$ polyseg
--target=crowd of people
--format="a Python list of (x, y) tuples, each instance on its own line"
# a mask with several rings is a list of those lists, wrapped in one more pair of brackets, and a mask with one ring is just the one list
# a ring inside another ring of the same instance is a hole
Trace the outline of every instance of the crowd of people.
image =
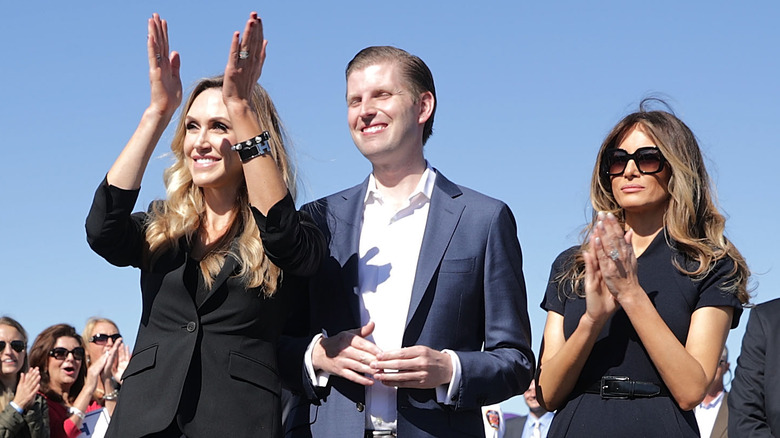
[[(2, 370), (0, 374), (0, 437), (76, 437), (100, 426), (105, 437), (431, 437), (486, 436), (551, 437), (634, 436), (687, 437), (729, 432), (738, 437), (780, 434), (773, 379), (764, 378), (779, 357), (772, 338), (778, 315), (768, 303), (753, 309), (729, 397), (721, 384), (729, 365), (724, 343), (750, 301), (748, 264), (724, 233), (726, 221), (713, 202), (714, 192), (694, 133), (661, 102), (646, 99), (612, 129), (595, 153), (590, 194), (593, 216), (579, 245), (563, 251), (552, 264), (548, 289), (540, 301), (547, 315), (540, 352), (532, 351), (521, 249), (512, 212), (505, 203), (452, 182), (424, 156), (424, 146), (432, 134), (437, 101), (432, 72), (420, 58), (393, 46), (372, 46), (359, 51), (346, 67), (347, 121), (352, 140), (373, 169), (359, 184), (296, 209), (294, 165), (288, 156), (285, 130), (271, 99), (259, 83), (266, 55), (262, 20), (253, 11), (241, 32), (231, 35), (224, 75), (200, 80), (183, 100), (179, 54), (170, 48), (167, 22), (155, 14), (149, 19), (147, 44), (151, 98), (135, 131), (97, 188), (85, 225), (89, 246), (111, 264), (140, 269), (142, 314), (132, 355), (115, 323), (105, 318), (91, 318), (80, 335), (67, 323), (48, 327), (29, 345), (24, 327), (9, 316), (0, 319)], [(138, 212), (133, 212), (149, 158), (184, 100), (170, 148), (175, 161), (164, 173), (167, 197)], [(504, 420), (487, 406), (523, 393), (530, 410), (528, 417)], [(727, 404), (728, 420), (714, 420)]]

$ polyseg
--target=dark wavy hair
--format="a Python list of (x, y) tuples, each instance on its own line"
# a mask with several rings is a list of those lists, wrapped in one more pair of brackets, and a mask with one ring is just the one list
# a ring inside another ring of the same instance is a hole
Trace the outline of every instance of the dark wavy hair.
[[(64, 337), (70, 337), (74, 339), (78, 342), (79, 346), (86, 349), (82, 339), (73, 326), (66, 324), (57, 324), (44, 329), (36, 338), (29, 352), (29, 362), (31, 367), (38, 367), (41, 374), (40, 391), (52, 400), (60, 402), (64, 401), (62, 395), (52, 391), (50, 387), (50, 377), (48, 367), (49, 352), (53, 348), (59, 338)], [(68, 397), (77, 396), (83, 387), (87, 369), (86, 366), (86, 360), (82, 360), (78, 373), (77, 379), (68, 391)]]

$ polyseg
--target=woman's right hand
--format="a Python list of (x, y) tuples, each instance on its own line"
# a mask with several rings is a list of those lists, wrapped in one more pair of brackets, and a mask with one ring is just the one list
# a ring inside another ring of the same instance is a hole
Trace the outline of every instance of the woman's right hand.
[(29, 369), (27, 373), (21, 373), (13, 401), (24, 410), (29, 409), (34, 399), (36, 394), (40, 388), (40, 382), (41, 378), (39, 369), (36, 367)]
[(150, 108), (169, 118), (172, 117), (182, 100), (182, 85), (180, 77), (180, 58), (179, 53), (175, 51), (169, 52), (169, 45), (167, 21), (160, 18), (158, 14), (154, 13), (152, 18), (148, 19), (148, 34), (147, 43), (150, 81), (151, 87), (151, 99)]
[(590, 237), (588, 248), (583, 254), (585, 265), (584, 287), (585, 291), (586, 307), (586, 315), (594, 323), (603, 323), (618, 309), (619, 304), (609, 290), (602, 276), (597, 257), (597, 247), (601, 245), (599, 234), (594, 231)]

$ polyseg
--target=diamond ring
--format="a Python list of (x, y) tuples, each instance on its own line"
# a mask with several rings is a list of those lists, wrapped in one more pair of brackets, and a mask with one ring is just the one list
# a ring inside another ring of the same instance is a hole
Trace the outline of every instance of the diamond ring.
[(620, 255), (617, 249), (612, 249), (609, 253), (609, 257), (614, 261), (618, 261), (620, 257)]
[(248, 59), (249, 57), (249, 51), (240, 51), (238, 55), (238, 58), (243, 60), (244, 59)]

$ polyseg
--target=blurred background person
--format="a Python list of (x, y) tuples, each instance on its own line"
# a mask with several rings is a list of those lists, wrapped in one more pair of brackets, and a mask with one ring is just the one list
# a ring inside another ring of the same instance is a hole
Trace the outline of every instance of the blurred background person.
[(547, 312), (536, 391), (541, 406), (556, 411), (549, 433), (549, 437), (624, 437), (639, 434), (648, 437), (699, 437), (698, 427), (692, 410), (702, 401), (715, 375), (729, 329), (737, 327), (744, 304), (749, 301), (747, 286), (750, 273), (744, 258), (724, 234), (725, 217), (719, 213), (699, 145), (690, 129), (671, 112), (647, 109), (657, 98), (642, 101), (639, 111), (624, 117), (607, 136), (598, 152), (591, 181), (592, 224), (585, 229), (584, 243), (565, 251), (554, 261), (542, 306)]
[(730, 364), (728, 360), (728, 350), (725, 346), (718, 364), (713, 382), (711, 383), (703, 400), (694, 410), (701, 437), (706, 438), (726, 438), (728, 435), (728, 407), (727, 403), (728, 393), (724, 387), (724, 379), (730, 368)]
[(544, 438), (548, 435), (549, 428), (555, 414), (548, 411), (540, 405), (536, 397), (536, 389), (535, 382), (532, 382), (527, 390), (523, 394), (525, 401), (529, 409), (529, 414), (526, 416), (519, 416), (510, 418), (505, 420), (505, 429), (504, 438)]
[(49, 438), (48, 414), (47, 407), (41, 395), (36, 394), (40, 387), (40, 373), (38, 368), (28, 368), (27, 345), (28, 337), (26, 332), (19, 322), (7, 316), (2, 316), (0, 320), (0, 388), (0, 438)]
[[(112, 349), (95, 360), (87, 370), (85, 360), (85, 348), (81, 337), (72, 326), (65, 324), (57, 324), (44, 329), (36, 338), (30, 350), (30, 366), (39, 368), (41, 377), (40, 392), (44, 397), (48, 406), (50, 433), (52, 438), (75, 438), (81, 433), (80, 429), (86, 413), (102, 407), (93, 401), (92, 396), (100, 379), (106, 385), (110, 385), (111, 367), (117, 348), (121, 345), (121, 341), (117, 342)], [(106, 401), (106, 406), (110, 415), (116, 401)]]
[[(83, 341), (86, 346), (86, 358), (87, 368), (96, 359), (110, 351), (114, 344), (122, 338), (116, 324), (110, 319), (99, 317), (93, 317), (88, 319), (82, 334)], [(129, 347), (124, 343), (118, 348), (111, 367), (112, 373), (111, 384), (107, 389), (104, 385), (104, 381), (100, 380), (93, 394), (93, 401), (104, 407), (106, 400), (114, 400), (118, 397), (118, 393), (121, 386), (121, 376), (128, 364), (130, 356)]]
[(780, 437), (780, 363), (780, 298), (756, 305), (751, 311), (743, 338), (729, 397), (727, 401), (729, 410), (728, 427), (730, 435), (735, 438), (750, 437)]

